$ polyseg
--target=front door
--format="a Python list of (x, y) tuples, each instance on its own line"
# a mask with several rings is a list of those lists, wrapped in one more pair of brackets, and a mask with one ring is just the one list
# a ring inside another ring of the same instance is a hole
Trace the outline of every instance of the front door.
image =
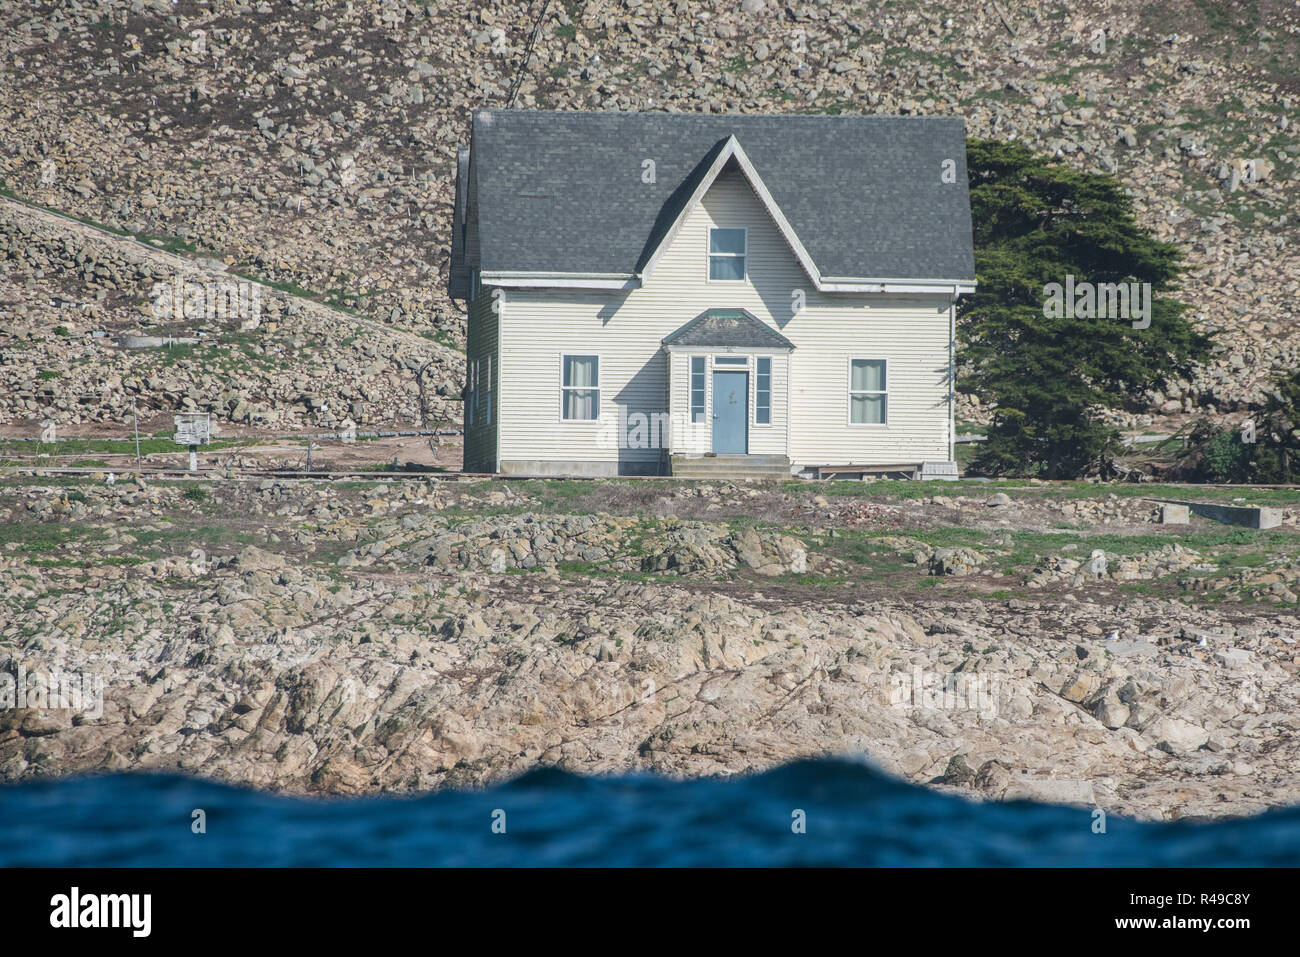
[(713, 410), (712, 451), (719, 454), (747, 454), (747, 423), (748, 373), (743, 371), (713, 371)]

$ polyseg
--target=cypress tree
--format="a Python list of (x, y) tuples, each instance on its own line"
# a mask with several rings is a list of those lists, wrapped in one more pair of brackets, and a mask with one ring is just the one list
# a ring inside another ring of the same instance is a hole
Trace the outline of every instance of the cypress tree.
[[(1095, 471), (1118, 450), (1118, 432), (1097, 419), (1099, 409), (1123, 405), (1164, 378), (1181, 374), (1208, 354), (1209, 341), (1184, 318), (1184, 305), (1173, 297), (1182, 266), (1176, 246), (1153, 238), (1138, 225), (1130, 201), (1119, 182), (1111, 176), (1079, 172), (1012, 143), (972, 139), (967, 145), (978, 289), (958, 310), (963, 372), (962, 388), (996, 404), (988, 436), (971, 468), (977, 472), (1067, 478)], [(1078, 283), (1151, 283), (1150, 326), (1142, 329), (1119, 317), (1045, 315), (1045, 286), (1066, 283), (1069, 275)]]

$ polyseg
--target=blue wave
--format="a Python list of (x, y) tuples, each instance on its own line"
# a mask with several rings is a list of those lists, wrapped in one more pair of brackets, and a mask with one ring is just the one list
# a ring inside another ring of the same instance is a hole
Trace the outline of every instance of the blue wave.
[[(1095, 833), (1092, 810), (1027, 803), (981, 804), (901, 782), (861, 763), (808, 759), (762, 774), (734, 778), (682, 781), (651, 775), (588, 777), (542, 769), (487, 790), (326, 800), (288, 797), (188, 777), (152, 774), (121, 774), (31, 782), (0, 788), (0, 866), (1087, 866), (1294, 866), (1300, 862), (1300, 807), (1216, 822), (1143, 823), (1109, 815), (1103, 833)], [(206, 833), (193, 833), (194, 810), (203, 810)]]

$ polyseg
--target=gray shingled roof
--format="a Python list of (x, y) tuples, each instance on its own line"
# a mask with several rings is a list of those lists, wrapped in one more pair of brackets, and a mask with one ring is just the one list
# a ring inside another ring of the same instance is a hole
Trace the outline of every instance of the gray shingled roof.
[[(727, 138), (733, 133), (823, 276), (877, 279), (975, 279), (962, 119), (942, 117), (681, 114), (560, 111), (478, 110), (473, 115), (470, 161), (458, 170), (473, 179), (473, 210), (457, 210), (456, 230), (463, 216), (477, 217), (477, 239), (463, 249), (464, 264), (485, 270), (631, 274), (638, 271)], [(941, 183), (942, 163), (955, 160), (956, 183)], [(643, 160), (654, 159), (656, 182), (642, 183)]]
[(465, 222), (467, 210), (467, 191), (470, 163), (470, 151), (466, 148), (459, 148), (457, 155), (457, 177), (455, 186), (452, 245), (448, 289), (452, 299), (463, 299), (468, 297), (471, 288), (470, 269), (465, 257)]
[(708, 310), (662, 340), (664, 346), (734, 347), (782, 350), (791, 350), (796, 348), (791, 341), (744, 309), (715, 309)]

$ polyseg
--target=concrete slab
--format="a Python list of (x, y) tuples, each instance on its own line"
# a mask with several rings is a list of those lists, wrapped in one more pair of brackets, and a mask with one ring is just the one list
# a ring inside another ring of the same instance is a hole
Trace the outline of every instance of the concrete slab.
[[(1282, 513), (1280, 509), (1267, 507), (1228, 505), (1217, 503), (1191, 502), (1174, 502), (1167, 500), (1153, 500), (1162, 503), (1163, 507), (1181, 506), (1193, 513), (1222, 523), (1263, 530), (1275, 527), (1281, 524)], [(1164, 508), (1162, 508), (1162, 522), (1164, 522)]]
[(1187, 505), (1173, 504), (1165, 504), (1161, 506), (1160, 518), (1161, 524), (1187, 524), (1190, 520), (1190, 510)]

